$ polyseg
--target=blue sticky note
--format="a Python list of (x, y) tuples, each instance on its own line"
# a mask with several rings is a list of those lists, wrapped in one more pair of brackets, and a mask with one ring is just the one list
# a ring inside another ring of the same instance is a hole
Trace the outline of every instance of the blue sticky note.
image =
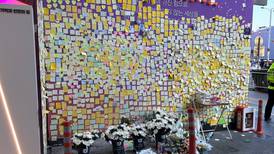
[(105, 125), (103, 124), (99, 124), (99, 128), (101, 129), (105, 127)]

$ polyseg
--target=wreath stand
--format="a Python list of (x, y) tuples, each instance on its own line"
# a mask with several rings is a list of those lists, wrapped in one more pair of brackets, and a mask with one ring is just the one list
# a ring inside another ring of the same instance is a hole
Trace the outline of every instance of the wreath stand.
[[(228, 109), (229, 103), (215, 102), (203, 103), (206, 101), (202, 101), (202, 103), (197, 103), (194, 99), (192, 102), (193, 109), (194, 107), (195, 112), (194, 112), (198, 122), (199, 122), (200, 128), (197, 129), (199, 129), (198, 132), (201, 133), (204, 140), (204, 141), (208, 142), (214, 134), (216, 132), (218, 125), (219, 122), (222, 117), (227, 109)], [(215, 125), (213, 129), (209, 130), (204, 130), (202, 124), (200, 120), (200, 117), (201, 113), (205, 111), (210, 108), (214, 108), (212, 107), (216, 107), (221, 109), (221, 111), (218, 116), (216, 125)], [(231, 140), (233, 139), (229, 128), (227, 123), (226, 128), (228, 133)], [(206, 136), (205, 133), (208, 133)]]

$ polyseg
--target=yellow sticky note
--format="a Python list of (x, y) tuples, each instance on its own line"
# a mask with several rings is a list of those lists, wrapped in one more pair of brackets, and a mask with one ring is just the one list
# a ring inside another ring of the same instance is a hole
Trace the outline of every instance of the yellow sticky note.
[(138, 25), (134, 25), (134, 30), (137, 31), (139, 30), (139, 26)]
[(64, 98), (65, 101), (69, 101), (69, 96), (67, 95), (65, 95)]
[(51, 78), (50, 74), (47, 74), (45, 79), (47, 80), (45, 81), (50, 81), (51, 79)]
[(55, 16), (56, 15), (52, 14), (50, 16), (50, 21), (53, 22), (55, 21)]
[(100, 118), (100, 119), (99, 123), (103, 124), (105, 119), (104, 118)]
[(146, 21), (147, 17), (147, 13), (143, 13), (143, 19), (145, 19)]
[(96, 11), (99, 12), (101, 12), (101, 6), (99, 5), (96, 6)]
[(73, 19), (76, 19), (74, 20), (78, 19), (78, 14), (77, 13), (73, 13)]
[(77, 6), (72, 6), (72, 12), (76, 13), (77, 11)]
[(143, 2), (141, 1), (139, 1), (138, 6), (139, 8), (143, 8)]
[(100, 112), (96, 112), (95, 117), (96, 119), (101, 117), (101, 113)]
[(126, 20), (126, 26), (130, 26), (130, 20)]
[(189, 23), (190, 25), (190, 19), (188, 17), (186, 21), (188, 25)]
[(134, 13), (136, 10), (136, 5), (132, 5), (131, 8), (131, 9)]
[(175, 24), (174, 29), (174, 30), (178, 30), (179, 28), (178, 29), (178, 24)]
[(51, 28), (50, 33), (53, 37), (54, 36), (56, 35), (56, 28)]
[(66, 22), (65, 25), (66, 29), (70, 29), (71, 28), (71, 24), (68, 22)]
[(67, 109), (67, 105), (66, 102), (62, 102), (62, 110), (66, 110)]
[(92, 28), (93, 30), (97, 29), (97, 23), (95, 22), (92, 23)]
[(126, 6), (126, 10), (131, 10), (131, 6), (133, 6), (129, 4), (127, 5)]
[(168, 15), (169, 11), (170, 10), (166, 9), (164, 11), (165, 15)]
[(122, 9), (125, 10), (127, 9), (127, 6), (124, 2), (122, 5)]
[(169, 28), (170, 31), (174, 30), (173, 24), (172, 26), (170, 23)]
[(70, 5), (66, 5), (66, 12), (71, 12), (71, 8), (72, 9)]
[(165, 16), (165, 14), (162, 10), (161, 12), (161, 16), (159, 17), (164, 18)]
[(63, 90), (66, 94), (68, 92), (68, 88), (65, 84), (65, 86), (63, 86)]
[(147, 23), (148, 26), (151, 26), (152, 24), (150, 18)]
[(168, 31), (168, 25), (165, 25), (164, 27), (164, 31)]
[(56, 70), (56, 63), (51, 63), (50, 67), (52, 71), (53, 70)]
[(55, 106), (56, 104), (56, 109), (61, 109), (62, 107), (60, 102), (56, 102)]
[(59, 12), (57, 15), (57, 20), (60, 20), (58, 21), (62, 20), (62, 16)]
[(100, 104), (100, 100), (99, 99), (95, 99), (95, 104), (98, 104), (96, 105)]
[(62, 116), (65, 117), (67, 116), (67, 111), (63, 110), (63, 112)]
[(107, 5), (111, 5), (111, 0), (107, 0)]
[[(160, 28), (156, 28), (156, 34), (160, 34)], [(159, 40), (158, 41), (160, 44)]]
[(49, 9), (47, 8), (43, 8), (44, 14), (45, 15), (49, 15)]
[(188, 32), (189, 34), (192, 33), (192, 29), (190, 28), (188, 28)]
[(197, 17), (197, 22), (200, 22), (201, 21), (201, 17)]
[(153, 18), (157, 17), (156, 11), (152, 11), (152, 16)]
[(89, 126), (90, 124), (90, 120), (85, 120), (85, 126)]
[(161, 5), (157, 4), (156, 9), (158, 11), (162, 10), (161, 9)]
[(84, 114), (88, 113), (87, 112), (87, 111), (84, 107), (82, 110), (81, 108), (81, 113)]
[(50, 29), (50, 23), (49, 22), (45, 22), (44, 26), (45, 24), (45, 29)]
[(111, 13), (113, 12), (113, 10), (111, 6), (108, 6), (108, 12)]
[(150, 13), (148, 13), (148, 19), (150, 20), (152, 18), (152, 14)]
[(155, 24), (156, 22), (156, 18), (152, 18), (152, 24)]
[(157, 23), (160, 23), (161, 19), (160, 21), (160, 17), (157, 17), (156, 20)]
[(138, 19), (142, 19), (142, 13), (139, 12), (138, 15)]
[(76, 110), (73, 110), (72, 115), (73, 117), (77, 117), (77, 115), (78, 115)]
[(96, 123), (100, 123), (100, 118), (96, 118)]
[(168, 31), (165, 31), (164, 34), (165, 38), (166, 37), (170, 36), (168, 35)]
[(116, 22), (119, 23), (121, 22), (121, 17), (120, 16), (116, 16)]
[(147, 7), (143, 7), (143, 12), (146, 13), (147, 11)]
[(152, 11), (152, 7), (150, 6), (148, 6), (147, 11), (149, 13), (153, 12)]

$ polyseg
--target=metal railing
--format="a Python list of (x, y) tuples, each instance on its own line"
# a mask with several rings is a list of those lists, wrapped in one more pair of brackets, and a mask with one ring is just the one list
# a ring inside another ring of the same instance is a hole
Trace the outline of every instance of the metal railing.
[(250, 89), (261, 90), (259, 89), (266, 90), (268, 87), (267, 74), (267, 70), (251, 70), (250, 75), (249, 85), (249, 89)]

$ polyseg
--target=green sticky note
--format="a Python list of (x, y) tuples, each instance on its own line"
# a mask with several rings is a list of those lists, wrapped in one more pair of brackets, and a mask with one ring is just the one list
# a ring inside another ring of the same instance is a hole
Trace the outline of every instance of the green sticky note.
[(219, 121), (219, 124), (223, 125), (226, 124), (226, 120), (223, 118), (222, 117)]

